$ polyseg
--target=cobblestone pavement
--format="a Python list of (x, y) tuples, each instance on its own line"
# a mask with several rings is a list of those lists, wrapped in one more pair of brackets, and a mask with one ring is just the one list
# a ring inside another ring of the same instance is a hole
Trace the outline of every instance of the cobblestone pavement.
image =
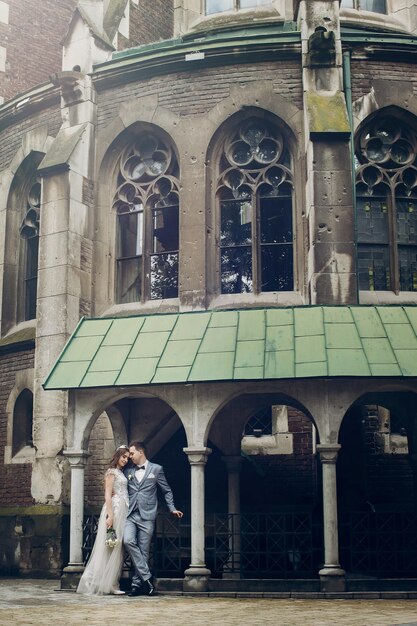
[(122, 596), (86, 597), (70, 592), (58, 591), (58, 581), (14, 579), (0, 578), (0, 626), (44, 626), (49, 623), (58, 626), (82, 625), (95, 626), (110, 626), (121, 624), (128, 626), (150, 624), (154, 626), (188, 626), (209, 623), (213, 626), (267, 625), (282, 626), (381, 626), (417, 626), (417, 600), (399, 600), (375, 599), (363, 600), (275, 599), (195, 597), (159, 595), (152, 598), (130, 598)]

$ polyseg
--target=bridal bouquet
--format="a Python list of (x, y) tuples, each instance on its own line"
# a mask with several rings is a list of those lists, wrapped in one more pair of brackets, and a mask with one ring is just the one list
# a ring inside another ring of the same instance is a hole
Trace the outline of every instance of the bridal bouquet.
[(113, 548), (121, 542), (117, 539), (117, 537), (116, 532), (113, 527), (109, 527), (107, 530), (106, 535), (105, 545), (111, 548)]

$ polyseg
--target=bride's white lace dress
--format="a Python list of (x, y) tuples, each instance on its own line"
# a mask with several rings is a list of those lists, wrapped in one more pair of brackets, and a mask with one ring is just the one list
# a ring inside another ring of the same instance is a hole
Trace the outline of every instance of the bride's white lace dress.
[(122, 539), (129, 502), (127, 488), (127, 480), (122, 471), (116, 468), (109, 468), (105, 475), (114, 474), (113, 495), (112, 494), (113, 525), (119, 542), (113, 549), (105, 545), (107, 528), (106, 523), (106, 504), (104, 504), (100, 515), (95, 543), (87, 565), (78, 585), (77, 592), (88, 595), (109, 594), (119, 589), (119, 581), (123, 560), (123, 550)]

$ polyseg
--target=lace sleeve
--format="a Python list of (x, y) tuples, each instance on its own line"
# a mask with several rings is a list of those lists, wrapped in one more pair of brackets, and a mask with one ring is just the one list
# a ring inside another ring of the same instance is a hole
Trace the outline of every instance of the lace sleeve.
[(109, 475), (117, 476), (117, 472), (116, 468), (110, 468), (106, 471), (105, 476), (105, 478)]

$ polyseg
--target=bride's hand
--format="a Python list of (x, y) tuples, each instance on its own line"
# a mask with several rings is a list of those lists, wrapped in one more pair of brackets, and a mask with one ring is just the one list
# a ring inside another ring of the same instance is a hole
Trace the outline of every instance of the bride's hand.
[(106, 522), (107, 528), (109, 528), (113, 526), (113, 516), (111, 516), (107, 515)]

